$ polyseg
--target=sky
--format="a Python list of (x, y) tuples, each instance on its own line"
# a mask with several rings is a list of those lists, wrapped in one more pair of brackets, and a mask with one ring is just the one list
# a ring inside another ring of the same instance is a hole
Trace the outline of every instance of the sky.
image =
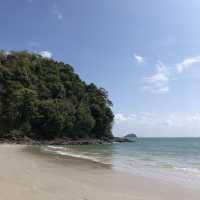
[(113, 133), (118, 136), (134, 133), (141, 137), (187, 137), (200, 136), (200, 19), (200, 0), (185, 1), (181, 0), (169, 0), (165, 1), (157, 0), (71, 0), (0, 0), (0, 23), (1, 27), (0, 36), (0, 48), (6, 51), (15, 50), (26, 50), (39, 53), (45, 57), (52, 58), (72, 65), (81, 78), (88, 83), (95, 82), (99, 87), (103, 87), (109, 92), (109, 96), (114, 105), (112, 109), (115, 115), (115, 119), (113, 127)]

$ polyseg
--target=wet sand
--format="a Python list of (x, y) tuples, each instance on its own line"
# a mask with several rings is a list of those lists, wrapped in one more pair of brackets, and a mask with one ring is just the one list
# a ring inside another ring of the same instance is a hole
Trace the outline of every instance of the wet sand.
[(0, 200), (81, 200), (200, 200), (200, 190), (194, 190), (177, 185), (142, 177), (115, 171), (111, 166), (65, 156), (59, 156), (41, 152), (35, 147), (19, 145), (0, 145)]

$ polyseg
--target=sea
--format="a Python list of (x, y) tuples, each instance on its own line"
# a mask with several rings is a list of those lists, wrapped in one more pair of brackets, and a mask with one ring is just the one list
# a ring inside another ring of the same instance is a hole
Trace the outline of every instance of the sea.
[(126, 143), (98, 145), (78, 145), (56, 146), (50, 146), (44, 147), (43, 151), (47, 151), (65, 156), (71, 156), (111, 165), (113, 170), (117, 170), (126, 172), (147, 177), (151, 177), (155, 179), (159, 179), (164, 181), (173, 182), (194, 188), (195, 187), (200, 188), (200, 138), (137, 138), (134, 142), (130, 143)]

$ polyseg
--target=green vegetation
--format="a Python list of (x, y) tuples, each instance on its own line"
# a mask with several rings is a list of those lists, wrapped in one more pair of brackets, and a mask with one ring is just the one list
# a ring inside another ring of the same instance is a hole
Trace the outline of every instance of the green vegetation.
[(0, 53), (0, 137), (11, 136), (19, 137), (26, 136), (35, 139), (43, 139), (47, 140), (66, 137), (73, 138), (101, 138), (112, 137), (111, 131), (113, 119), (113, 114), (111, 110), (112, 103), (108, 98), (108, 94), (103, 88), (99, 88), (94, 84), (87, 84), (79, 78), (70, 65), (55, 61), (51, 59), (44, 58), (37, 54), (24, 51), (6, 53), (2, 51)]

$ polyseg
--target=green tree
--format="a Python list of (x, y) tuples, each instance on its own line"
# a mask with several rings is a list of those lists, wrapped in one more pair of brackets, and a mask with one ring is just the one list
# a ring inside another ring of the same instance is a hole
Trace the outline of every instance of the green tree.
[(112, 130), (113, 114), (111, 109), (112, 103), (108, 97), (108, 93), (104, 88), (99, 88), (93, 83), (88, 85), (74, 72), (73, 67), (62, 62), (58, 62), (51, 59), (43, 58), (37, 54), (24, 51), (18, 52), (8, 52), (1, 51), (0, 54), (0, 136), (19, 133), (26, 136), (41, 139), (52, 139), (58, 137), (71, 137), (75, 138), (80, 137), (93, 137), (97, 138), (112, 137)]

